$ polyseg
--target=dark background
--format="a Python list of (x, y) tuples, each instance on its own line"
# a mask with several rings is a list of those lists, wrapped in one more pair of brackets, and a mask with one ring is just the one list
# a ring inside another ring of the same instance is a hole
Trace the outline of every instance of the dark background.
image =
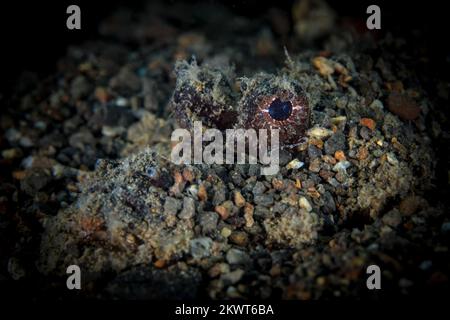
[[(34, 1), (15, 0), (10, 2), (2, 3), (0, 7), (0, 33), (1, 45), (0, 66), (0, 95), (8, 95), (8, 91), (17, 84), (18, 77), (24, 71), (33, 71), (43, 75), (52, 74), (55, 69), (58, 58), (64, 55), (68, 46), (96, 38), (98, 23), (114, 11), (123, 6), (139, 9), (146, 1), (104, 0), (90, 1), (84, 0)], [(412, 47), (425, 49), (432, 63), (431, 66), (437, 77), (448, 80), (450, 60), (449, 51), (446, 45), (448, 38), (450, 12), (446, 10), (444, 1), (437, 0), (416, 2), (408, 1), (389, 1), (367, 0), (357, 1), (342, 0), (328, 2), (341, 18), (347, 17), (359, 21), (364, 25), (367, 17), (366, 9), (371, 3), (381, 6), (382, 22), (382, 32), (391, 32), (406, 39)], [(294, 0), (263, 1), (253, 0), (222, 1), (233, 11), (239, 14), (252, 17), (264, 14), (269, 8), (276, 7), (290, 13)], [(66, 25), (66, 7), (74, 3), (81, 7), (82, 30), (67, 30)], [(448, 170), (446, 166), (448, 159), (441, 155), (442, 159), (438, 168), (439, 185), (446, 185)], [(449, 147), (445, 140), (436, 142), (435, 149), (444, 151)], [(446, 189), (442, 189), (435, 197), (444, 196)], [(194, 6), (202, 1), (186, 1)], [(417, 37), (415, 30), (420, 30), (421, 37)], [(212, 4), (219, 1), (206, 1)], [(177, 2), (172, 0), (168, 3)]]
[[(95, 37), (97, 30), (98, 22), (118, 7), (124, 6), (139, 9), (146, 1), (102, 0), (91, 1), (81, 0), (63, 0), (57, 1), (43, 0), (39, 1), (23, 0), (16, 0), (1, 3), (0, 12), (0, 35), (2, 56), (0, 60), (2, 85), (0, 93), (13, 85), (21, 71), (28, 70), (46, 74), (51, 73), (55, 66), (58, 57), (64, 55), (67, 45), (79, 43)], [(335, 9), (340, 17), (351, 17), (365, 23), (367, 5), (376, 4), (381, 7), (383, 32), (390, 32), (407, 37), (411, 37), (414, 29), (420, 30), (427, 35), (417, 45), (428, 49), (438, 67), (438, 71), (444, 68), (448, 75), (448, 51), (444, 46), (448, 38), (448, 13), (445, 7), (444, 1), (375, 1), (371, 0), (351, 1), (327, 1)], [(233, 11), (245, 16), (259, 16), (273, 6), (289, 12), (294, 0), (272, 1), (244, 0), (222, 1)], [(66, 25), (66, 8), (71, 4), (78, 4), (81, 9), (82, 30), (67, 30)], [(186, 1), (195, 5), (201, 1)], [(211, 0), (207, 3), (213, 3), (218, 2)], [(177, 0), (170, 0), (169, 3), (173, 3)], [(413, 38), (409, 41), (418, 41)]]

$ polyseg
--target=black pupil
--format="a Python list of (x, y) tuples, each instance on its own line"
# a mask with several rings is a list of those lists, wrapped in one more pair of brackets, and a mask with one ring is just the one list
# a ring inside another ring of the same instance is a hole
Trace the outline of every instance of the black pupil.
[(292, 105), (290, 101), (281, 101), (280, 99), (276, 98), (270, 105), (268, 110), (270, 115), (273, 119), (281, 121), (284, 120), (288, 119), (291, 114), (292, 110)]

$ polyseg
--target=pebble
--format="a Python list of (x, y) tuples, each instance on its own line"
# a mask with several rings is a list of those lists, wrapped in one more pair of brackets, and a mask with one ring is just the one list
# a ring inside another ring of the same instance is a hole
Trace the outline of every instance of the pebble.
[(196, 259), (200, 259), (209, 256), (211, 252), (211, 249), (213, 245), (213, 241), (211, 238), (207, 237), (203, 237), (201, 238), (197, 238), (190, 241), (190, 252), (192, 256)]
[(164, 214), (169, 215), (176, 215), (178, 211), (181, 207), (182, 206), (181, 201), (175, 198), (171, 197), (167, 197), (164, 204)]
[(324, 147), (325, 153), (330, 155), (334, 155), (336, 151), (341, 150), (345, 150), (345, 145), (346, 141), (345, 136), (342, 132), (337, 132), (332, 136), (325, 142)]
[(226, 190), (225, 186), (221, 183), (219, 184), (215, 184), (213, 187), (214, 194), (213, 195), (212, 202), (215, 206), (219, 205), (226, 200)]
[(308, 147), (308, 155), (311, 161), (322, 156), (322, 150), (315, 146), (316, 145), (309, 144)]
[(318, 173), (320, 171), (321, 165), (321, 159), (319, 158), (317, 158), (312, 161), (311, 161), (309, 166), (308, 169), (312, 172)]
[(2, 154), (3, 158), (11, 160), (12, 159), (19, 158), (21, 157), (23, 153), (22, 153), (21, 149), (17, 148), (12, 148), (10, 149), (6, 149), (2, 151)]
[(228, 264), (224, 263), (217, 263), (209, 269), (208, 274), (211, 278), (214, 278), (220, 275), (221, 274), (229, 273), (230, 271), (230, 267)]
[(387, 157), (386, 158), (389, 164), (390, 163), (392, 165), (397, 166), (399, 163), (397, 159), (393, 153), (392, 152), (388, 152), (390, 153), (387, 153)]
[(308, 201), (306, 197), (302, 196), (299, 200), (299, 204), (300, 208), (304, 209), (308, 212), (310, 212), (312, 211), (312, 207), (309, 201)]
[(372, 134), (370, 129), (364, 126), (364, 127), (361, 128), (359, 132), (360, 136), (365, 140), (370, 140)]
[(404, 120), (414, 120), (419, 117), (421, 109), (420, 108), (415, 101), (404, 94), (395, 92), (392, 92), (388, 97), (387, 101), (388, 109), (393, 113), (397, 115)]
[(244, 208), (244, 218), (246, 222), (246, 227), (250, 228), (253, 226), (254, 222), (253, 216), (254, 210), (254, 208), (252, 204), (248, 203), (247, 202)]
[(127, 99), (123, 97), (118, 97), (120, 98), (117, 98), (115, 102), (116, 106), (121, 107), (126, 107), (130, 104), (129, 103), (128, 99)]
[(240, 208), (245, 206), (246, 202), (245, 198), (242, 195), (240, 191), (236, 191), (234, 194), (234, 202), (236, 206)]
[(345, 153), (341, 150), (339, 150), (335, 152), (334, 156), (336, 160), (341, 161), (346, 160), (346, 158)]
[(254, 186), (252, 190), (253, 195), (255, 196), (263, 194), (266, 190), (264, 183), (257, 181)]
[(248, 243), (248, 236), (246, 232), (240, 231), (235, 231), (230, 235), (229, 239), (231, 242), (239, 246), (246, 246)]
[(240, 281), (242, 277), (245, 273), (245, 271), (241, 269), (237, 269), (233, 271), (228, 273), (223, 274), (221, 278), (223, 281), (228, 282), (232, 284), (234, 284)]
[(207, 199), (207, 192), (205, 187), (202, 183), (198, 188), (198, 190), (197, 194), (200, 201), (206, 201)]
[(226, 201), (220, 205), (215, 207), (215, 211), (219, 214), (222, 219), (222, 220), (226, 220), (231, 214), (233, 210), (233, 202), (228, 200)]
[(400, 213), (397, 209), (394, 209), (385, 214), (382, 218), (383, 223), (384, 223), (389, 226), (394, 228), (398, 226), (402, 221), (402, 217)]
[(221, 234), (222, 236), (226, 238), (227, 238), (232, 234), (232, 230), (226, 227), (224, 227), (223, 229), (222, 227)]
[(184, 197), (183, 200), (183, 208), (179, 214), (179, 217), (182, 219), (188, 219), (192, 218), (195, 214), (195, 200), (189, 197)]
[(247, 253), (241, 250), (233, 248), (232, 248), (227, 252), (226, 257), (226, 259), (229, 264), (246, 264), (250, 262), (251, 261), (250, 258)]
[(351, 165), (352, 164), (348, 161), (344, 160), (345, 161), (340, 161), (334, 165), (333, 170), (333, 171), (338, 172), (346, 172), (346, 168), (347, 170)]
[(373, 131), (375, 129), (376, 125), (375, 121), (373, 119), (367, 118), (361, 118), (360, 123), (361, 125), (366, 127)]
[(215, 231), (216, 229), (219, 217), (217, 213), (208, 211), (200, 215), (200, 219), (199, 224), (201, 225), (203, 234), (209, 234)]
[(254, 197), (254, 202), (255, 204), (267, 207), (273, 204), (274, 203), (274, 199), (272, 195), (270, 194), (261, 194), (263, 195), (258, 195)]
[(302, 162), (298, 159), (293, 159), (293, 160), (289, 162), (286, 166), (286, 167), (288, 170), (291, 169), (299, 169), (304, 166), (304, 162)]
[(309, 137), (321, 139), (326, 138), (332, 135), (333, 133), (333, 131), (332, 130), (321, 127), (313, 127), (307, 131), (307, 134)]
[(356, 155), (359, 161), (363, 160), (367, 158), (369, 153), (368, 152), (368, 148), (363, 146), (359, 148), (357, 153)]
[(334, 67), (332, 62), (326, 58), (324, 57), (318, 56), (320, 57), (315, 57), (312, 61), (313, 66), (317, 69), (322, 76), (326, 77), (332, 75), (334, 72)]
[(191, 185), (187, 188), (187, 192), (193, 197), (198, 198), (200, 199), (199, 195), (198, 197), (199, 189), (197, 185)]

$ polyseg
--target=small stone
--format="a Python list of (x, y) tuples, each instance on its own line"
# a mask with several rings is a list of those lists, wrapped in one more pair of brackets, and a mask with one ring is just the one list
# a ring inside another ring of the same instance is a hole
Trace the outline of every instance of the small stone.
[(108, 102), (109, 98), (109, 95), (107, 91), (104, 87), (97, 87), (95, 90), (95, 96), (98, 101), (104, 104)]
[(209, 269), (208, 274), (211, 278), (214, 278), (222, 274), (228, 273), (230, 272), (230, 268), (228, 264), (224, 263), (218, 263)]
[(241, 250), (233, 248), (232, 248), (227, 252), (226, 257), (226, 259), (229, 264), (246, 264), (250, 262), (251, 261), (250, 258), (247, 253)]
[(234, 202), (236, 206), (240, 208), (244, 206), (246, 202), (245, 198), (242, 196), (241, 192), (237, 191), (234, 194)]
[(23, 153), (22, 153), (21, 149), (17, 148), (13, 148), (9, 149), (6, 149), (2, 151), (2, 154), (3, 158), (11, 160), (10, 159), (20, 158), (21, 157)]
[(327, 181), (333, 177), (334, 175), (333, 173), (328, 170), (321, 169), (319, 172), (319, 176), (326, 181)]
[(375, 121), (373, 119), (369, 118), (362, 118), (360, 121), (360, 123), (361, 125), (366, 127), (373, 131), (375, 129), (376, 125)]
[(162, 259), (158, 259), (154, 264), (155, 267), (161, 269), (159, 268), (164, 268), (167, 262), (166, 260)]
[(301, 168), (304, 164), (304, 163), (297, 159), (293, 159), (293, 160), (289, 162), (286, 166), (286, 167), (288, 170), (291, 169), (297, 169)]
[(335, 117), (330, 119), (330, 123), (336, 126), (340, 126), (345, 124), (347, 120), (348, 119), (344, 116), (337, 116), (339, 117)]
[(220, 216), (222, 219), (223, 220), (227, 219), (229, 215), (229, 213), (227, 209), (223, 206), (216, 206), (214, 209)]
[(202, 183), (200, 186), (199, 184), (198, 190), (198, 194), (197, 194), (200, 201), (206, 201), (207, 199), (207, 192), (205, 187)]
[(264, 193), (266, 189), (266, 188), (263, 182), (257, 181), (254, 186), (252, 190), (252, 192), (256, 197), (256, 195), (260, 195)]
[(339, 151), (336, 151), (334, 155), (335, 159), (339, 161), (346, 160), (346, 158), (345, 153), (341, 150), (337, 150)]
[(222, 236), (226, 238), (227, 238), (232, 234), (232, 230), (226, 227), (224, 227), (223, 229), (222, 227), (221, 234)]
[(120, 97), (116, 99), (115, 104), (116, 106), (121, 107), (126, 107), (130, 104), (129, 103), (128, 99), (127, 99), (123, 97)]
[(327, 163), (333, 165), (335, 165), (337, 162), (335, 158), (329, 155), (324, 155), (323, 157), (322, 155), (322, 160)]
[(384, 223), (389, 226), (394, 228), (398, 226), (401, 223), (402, 219), (400, 212), (398, 210), (394, 209), (385, 214), (382, 219), (383, 223)]
[(307, 190), (307, 194), (311, 197), (315, 199), (321, 198), (319, 197), (321, 196), (320, 193), (318, 191), (315, 187), (309, 187)]
[(308, 155), (311, 161), (322, 156), (322, 150), (315, 146), (316, 145), (309, 144), (308, 147)]
[(300, 189), (302, 188), (302, 184), (300, 179), (296, 178), (295, 183), (295, 187), (296, 189)]
[(240, 231), (236, 231), (232, 233), (231, 234), (229, 238), (231, 242), (239, 246), (246, 246), (248, 243), (248, 236), (246, 232)]
[(307, 131), (307, 135), (312, 138), (316, 138), (321, 139), (326, 138), (332, 135), (333, 133), (333, 131), (332, 130), (321, 127), (315, 127), (313, 128), (312, 128)]
[(327, 77), (333, 74), (334, 72), (334, 67), (332, 62), (326, 58), (321, 56), (317, 57), (315, 57), (312, 61), (313, 66), (317, 69), (322, 76)]
[(254, 222), (253, 216), (254, 210), (254, 208), (252, 204), (248, 203), (247, 202), (244, 208), (244, 218), (246, 222), (246, 227), (250, 228), (253, 226)]
[(272, 181), (272, 185), (275, 190), (283, 190), (283, 189), (285, 186), (283, 180), (275, 178), (273, 178)]
[(188, 192), (191, 196), (199, 199), (198, 195), (199, 187), (196, 185), (190, 185), (187, 189)]
[(387, 102), (388, 107), (391, 112), (397, 115), (404, 120), (415, 120), (420, 114), (421, 109), (420, 108), (415, 101), (410, 98), (404, 94), (396, 92), (392, 92), (388, 97)]
[(203, 235), (204, 234), (208, 234), (212, 233), (217, 230), (216, 229), (219, 217), (217, 213), (213, 212), (204, 212), (204, 213), (200, 215), (200, 220), (199, 222), (202, 228)]
[(279, 149), (279, 164), (280, 166), (284, 166), (292, 160), (292, 153), (286, 150), (281, 149), (280, 151)]
[(352, 164), (348, 161), (344, 160), (345, 161), (340, 161), (333, 167), (333, 171), (338, 172), (346, 172), (346, 168), (347, 170), (351, 165)]
[(367, 127), (363, 126), (360, 130), (359, 133), (361, 137), (365, 140), (370, 140), (372, 133), (372, 131)]
[(182, 175), (183, 175), (184, 180), (188, 181), (189, 182), (193, 182), (194, 178), (195, 178), (194, 175), (193, 171), (188, 168), (185, 168), (183, 171)]
[(399, 209), (402, 214), (406, 216), (410, 216), (414, 214), (422, 205), (424, 201), (423, 199), (417, 196), (411, 195), (405, 198), (400, 202)]
[(325, 153), (330, 155), (334, 155), (335, 152), (339, 150), (345, 150), (345, 141), (346, 143), (345, 135), (341, 132), (337, 132), (326, 141), (324, 146), (325, 152)]
[(26, 171), (24, 170), (21, 170), (17, 171), (13, 171), (12, 174), (13, 178), (17, 180), (21, 180), (25, 178), (27, 175)]
[(319, 158), (317, 158), (312, 161), (311, 161), (308, 169), (312, 172), (318, 173), (320, 170), (321, 159)]
[(392, 165), (397, 166), (399, 162), (398, 161), (394, 154), (392, 152), (388, 152), (386, 156), (386, 160)]
[(181, 201), (175, 198), (171, 197), (167, 197), (164, 206), (164, 214), (169, 215), (176, 215), (178, 211), (181, 207)]
[(254, 197), (254, 202), (255, 204), (267, 207), (273, 204), (274, 202), (273, 196), (270, 194), (261, 194), (263, 195), (258, 195)]
[(241, 269), (237, 269), (233, 271), (222, 275), (224, 276), (220, 277), (223, 281), (228, 282), (232, 284), (234, 284), (240, 281), (245, 272), (245, 271)]
[(108, 126), (104, 125), (103, 127), (102, 125), (102, 135), (106, 137), (115, 137), (119, 136), (126, 131), (126, 128), (118, 126), (116, 127)]
[(207, 237), (203, 237), (201, 238), (197, 238), (190, 241), (190, 252), (192, 256), (196, 259), (200, 259), (209, 256), (211, 252), (211, 249), (213, 245), (213, 241), (211, 238)]
[(281, 268), (279, 264), (277, 264), (275, 265), (271, 268), (269, 272), (272, 277), (276, 277), (280, 275), (281, 273)]
[(307, 198), (302, 196), (299, 200), (299, 204), (300, 208), (302, 208), (306, 210), (307, 212), (311, 212), (312, 211), (312, 207), (310, 203), (307, 199)]
[(314, 145), (315, 146), (321, 150), (323, 149), (324, 143), (322, 139), (314, 138), (310, 138), (309, 141), (308, 141), (310, 145)]
[(359, 148), (356, 157), (357, 155), (358, 160), (361, 160), (359, 161), (366, 159), (368, 156), (368, 151), (367, 147), (362, 146), (362, 147)]
[(192, 218), (195, 214), (195, 200), (189, 197), (184, 197), (183, 200), (183, 208), (179, 214), (179, 217), (182, 219), (188, 219)]
[(222, 219), (222, 220), (226, 220), (230, 215), (232, 211), (233, 203), (230, 201), (226, 201), (220, 205), (215, 207), (215, 211), (219, 214)]
[(217, 206), (221, 204), (226, 200), (227, 196), (227, 191), (225, 185), (222, 183), (215, 183), (217, 184), (213, 184), (213, 191), (212, 204), (215, 206)]

